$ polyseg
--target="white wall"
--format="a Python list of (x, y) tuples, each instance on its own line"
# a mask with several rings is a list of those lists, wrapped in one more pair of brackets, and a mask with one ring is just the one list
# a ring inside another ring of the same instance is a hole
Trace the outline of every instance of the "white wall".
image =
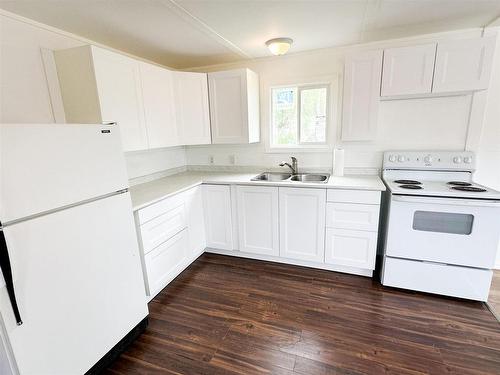
[[(484, 125), (477, 155), (478, 159), (477, 170), (475, 177), (476, 181), (480, 183), (491, 187), (500, 191), (500, 37), (497, 42), (490, 87), (488, 91), (487, 102), (484, 115)], [(499, 248), (496, 263), (496, 268), (500, 270), (500, 245)]]
[(177, 168), (186, 166), (186, 158), (185, 147), (170, 147), (172, 148), (167, 148), (145, 151), (129, 152), (125, 153), (125, 157), (127, 165), (129, 179), (141, 177), (174, 168)]
[[(373, 43), (366, 45), (326, 49), (277, 57), (259, 59), (247, 62), (204, 67), (195, 70), (208, 72), (218, 70), (246, 67), (258, 72), (260, 80), (261, 112), (261, 133), (263, 141), (261, 144), (244, 146), (216, 145), (186, 147), (188, 164), (205, 165), (209, 163), (208, 155), (214, 156), (214, 164), (229, 166), (232, 154), (236, 156), (236, 164), (272, 167), (290, 155), (296, 155), (302, 168), (332, 168), (332, 152), (306, 152), (270, 153), (266, 147), (269, 137), (269, 93), (271, 85), (312, 82), (320, 80), (342, 77), (344, 55), (355, 50), (378, 49), (423, 43), (453, 38), (463, 38), (479, 36), (480, 30), (465, 31), (432, 35), (406, 39)], [(332, 131), (335, 145), (346, 149), (345, 162), (348, 173), (372, 171), (381, 167), (382, 152), (389, 149), (465, 149), (467, 139), (469, 114), (471, 107), (471, 95), (464, 96), (390, 101), (380, 102), (378, 134), (374, 142), (340, 142), (339, 116), (335, 117)], [(338, 90), (341, 94), (341, 81)]]
[[(79, 37), (27, 20), (23, 21), (21, 17), (0, 14), (0, 123), (53, 123), (54, 119), (47, 81), (41, 55), (41, 48), (53, 50), (71, 48), (89, 43)], [(129, 178), (133, 178), (161, 171), (166, 169), (184, 166), (187, 160), (183, 146), (169, 149), (164, 149), (126, 154), (126, 159)]]

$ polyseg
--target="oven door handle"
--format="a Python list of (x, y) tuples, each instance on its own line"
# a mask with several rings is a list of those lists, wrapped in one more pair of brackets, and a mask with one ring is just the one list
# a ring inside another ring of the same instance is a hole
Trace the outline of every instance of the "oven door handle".
[(467, 199), (457, 199), (441, 197), (423, 197), (403, 196), (393, 195), (391, 199), (398, 202), (413, 203), (421, 203), (446, 205), (476, 207), (495, 207), (500, 208), (500, 201), (494, 200)]

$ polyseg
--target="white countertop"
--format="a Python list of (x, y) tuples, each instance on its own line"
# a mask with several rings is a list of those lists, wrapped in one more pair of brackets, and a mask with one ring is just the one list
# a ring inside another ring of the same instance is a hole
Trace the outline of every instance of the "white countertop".
[(249, 173), (219, 172), (205, 172), (189, 171), (176, 174), (141, 184), (130, 187), (130, 192), (134, 211), (145, 207), (167, 197), (189, 189), (203, 183), (210, 184), (228, 184), (297, 187), (339, 189), (373, 190), (378, 191), (385, 191), (385, 185), (378, 176), (368, 175), (354, 175), (339, 177), (332, 175), (327, 183), (281, 182), (255, 181), (250, 180), (260, 172)]

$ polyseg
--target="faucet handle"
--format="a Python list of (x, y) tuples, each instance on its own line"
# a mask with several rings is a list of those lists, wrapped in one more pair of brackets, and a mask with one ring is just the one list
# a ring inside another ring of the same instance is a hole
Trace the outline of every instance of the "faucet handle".
[(297, 162), (297, 158), (293, 156), (291, 158), (292, 162)]

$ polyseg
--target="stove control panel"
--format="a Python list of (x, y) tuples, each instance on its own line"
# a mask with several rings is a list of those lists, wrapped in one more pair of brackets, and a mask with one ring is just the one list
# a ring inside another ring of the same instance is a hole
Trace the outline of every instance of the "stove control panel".
[(475, 167), (475, 157), (473, 152), (463, 151), (388, 151), (384, 153), (383, 169), (406, 169), (429, 170), (450, 170), (473, 171)]

